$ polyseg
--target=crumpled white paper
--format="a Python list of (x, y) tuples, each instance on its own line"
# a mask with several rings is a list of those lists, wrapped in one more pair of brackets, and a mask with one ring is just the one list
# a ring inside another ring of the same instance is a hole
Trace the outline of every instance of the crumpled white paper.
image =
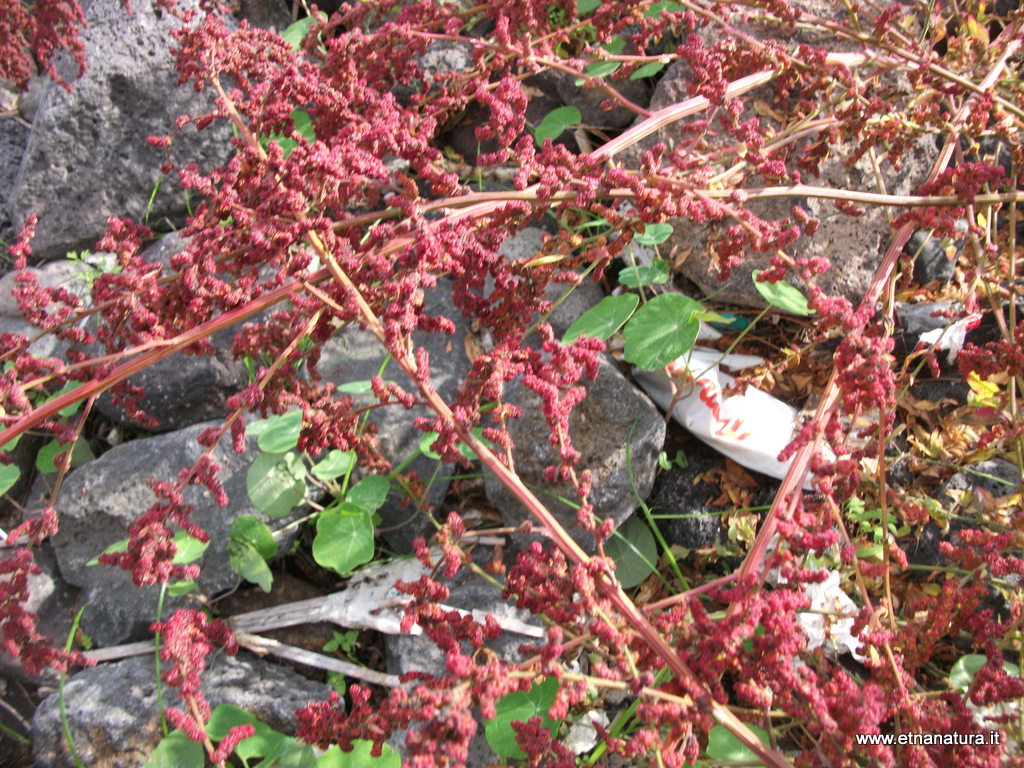
[(919, 341), (916, 349), (920, 350), (935, 345), (936, 349), (947, 351), (947, 364), (953, 365), (966, 340), (966, 334), (980, 324), (982, 317), (980, 313), (967, 315), (948, 326), (921, 333), (918, 337)]
[[(819, 613), (800, 612), (797, 617), (808, 639), (807, 651), (823, 646), (837, 654), (848, 652), (858, 661), (863, 663), (866, 657), (857, 650), (862, 643), (850, 633), (855, 618), (837, 618)], [(829, 571), (826, 580), (818, 584), (806, 583), (802, 585), (802, 589), (811, 599), (810, 609), (850, 617), (859, 611), (852, 599), (840, 588), (840, 574), (836, 571)]]
[(610, 721), (606, 713), (601, 710), (590, 710), (582, 715), (582, 717), (573, 724), (562, 742), (566, 748), (576, 755), (588, 753), (596, 747), (598, 740), (598, 734), (594, 724), (598, 724), (603, 728), (607, 729)]
[[(735, 378), (721, 371), (720, 364), (737, 371), (764, 362), (761, 357), (731, 354), (723, 356), (719, 351), (695, 346), (688, 354), (667, 366), (683, 394), (673, 410), (673, 418), (704, 442), (743, 466), (781, 480), (785, 475), (792, 460), (778, 461), (778, 454), (790, 443), (798, 424), (797, 410), (755, 387), (748, 387), (744, 394), (725, 397), (722, 390), (734, 383)], [(673, 399), (672, 383), (664, 371), (634, 371), (634, 377), (652, 399), (663, 409), (668, 409)], [(808, 491), (812, 486), (809, 477), (804, 486)]]

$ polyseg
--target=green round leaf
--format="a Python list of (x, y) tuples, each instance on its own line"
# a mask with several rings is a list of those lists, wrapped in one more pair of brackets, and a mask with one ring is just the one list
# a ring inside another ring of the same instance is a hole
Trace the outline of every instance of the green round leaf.
[(149, 757), (143, 768), (205, 768), (205, 750), (202, 744), (193, 741), (181, 730), (174, 730), (161, 740)]
[[(59, 390), (45, 399), (43, 402), (48, 403), (82, 386), (84, 382), (74, 381), (68, 382)], [(67, 406), (59, 411), (58, 415), (65, 418), (69, 417), (75, 413), (82, 405), (82, 401), (78, 401)]]
[[(968, 690), (976, 674), (986, 663), (987, 659), (985, 655), (979, 654), (968, 654), (958, 659), (951, 668), (949, 675), (949, 683), (951, 688), (964, 692)], [(1007, 661), (1003, 663), (1005, 672), (1012, 677), (1020, 677), (1020, 669), (1016, 664)]]
[(271, 750), (264, 756), (264, 760), (258, 765), (263, 768), (317, 768), (316, 759), (311, 747), (301, 743), (295, 738), (282, 735)]
[(582, 115), (576, 107), (564, 106), (553, 110), (546, 115), (537, 126), (534, 133), (538, 145), (542, 143), (544, 139), (549, 138), (553, 140), (559, 136), (570, 126), (579, 124)]
[(621, 37), (614, 37), (606, 43), (602, 44), (601, 48), (612, 54), (621, 54), (625, 47), (625, 39)]
[(440, 460), (441, 456), (430, 448), (440, 435), (435, 430), (424, 434), (419, 443), (420, 451), (428, 458), (435, 460)]
[(254, 735), (239, 742), (234, 751), (238, 757), (247, 762), (252, 759), (268, 755), (280, 746), (280, 742), (287, 737), (272, 729), (248, 711), (234, 705), (222, 704), (214, 709), (206, 726), (206, 733), (213, 740), (218, 742), (225, 738), (233, 727), (250, 724), (256, 729)]
[(346, 474), (354, 464), (356, 456), (354, 451), (341, 451), (337, 449), (333, 449), (318, 463), (312, 468), (311, 473), (317, 478), (323, 480), (330, 480)]
[(666, 241), (671, 235), (673, 231), (673, 226), (668, 223), (649, 223), (645, 225), (645, 231), (634, 237), (634, 241), (640, 244), (651, 246), (658, 245)]
[[(37, 470), (44, 474), (56, 473), (55, 457), (69, 446), (62, 445), (56, 440), (51, 440), (38, 451), (35, 463)], [(71, 463), (72, 468), (84, 465), (96, 457), (93, 453), (84, 439), (80, 439), (75, 442), (72, 450)]]
[(701, 310), (701, 304), (681, 294), (670, 293), (658, 296), (649, 301), (636, 312), (623, 329), (625, 339), (624, 358), (642, 370), (655, 370), (663, 367), (691, 349), (696, 339), (699, 323), (691, 314)]
[(203, 542), (187, 533), (183, 531), (178, 531), (174, 534), (173, 539), (176, 549), (175, 555), (173, 556), (172, 563), (178, 565), (185, 565), (193, 562), (199, 559), (205, 552), (209, 545), (209, 542)]
[(286, 515), (296, 506), (302, 502), (305, 496), (304, 468), (298, 456), (294, 453), (280, 454), (265, 453), (258, 456), (251, 466), (247, 474), (247, 489), (250, 500), (257, 509), (272, 517), (281, 517)]
[(667, 262), (661, 259), (653, 259), (651, 265), (626, 266), (618, 273), (618, 280), (622, 285), (633, 288), (655, 284), (661, 284), (669, 281), (670, 273)]
[(232, 728), (242, 725), (250, 724), (254, 725), (261, 724), (257, 717), (250, 712), (237, 706), (229, 704), (221, 704), (212, 711), (206, 725), (206, 733), (213, 741), (219, 741), (226, 737)]
[(637, 80), (652, 77), (661, 71), (667, 65), (659, 61), (652, 61), (640, 67), (629, 76), (629, 80)]
[(372, 559), (374, 552), (373, 525), (370, 512), (356, 504), (345, 502), (330, 506), (322, 513), (317, 523), (317, 533), (312, 546), (313, 557), (318, 564), (332, 570), (341, 575), (347, 575), (357, 567)]
[[(470, 447), (467, 443), (460, 441), (457, 448), (463, 456), (470, 460), (475, 460), (479, 458), (475, 450)], [(484, 437), (484, 427), (476, 427), (471, 430), (471, 434), (486, 446), (493, 450), (494, 447), (492, 443)]]
[(311, 143), (315, 140), (315, 131), (309, 114), (302, 110), (296, 108), (291, 114), (296, 131), (305, 139)]
[(0, 465), (0, 495), (6, 493), (17, 481), (20, 476), (20, 468), (16, 465), (13, 464), (9, 465)]
[[(763, 766), (756, 755), (723, 726), (715, 724), (709, 732), (708, 737), (708, 746), (705, 753), (708, 758), (723, 762), (740, 762), (750, 766)], [(768, 736), (764, 730), (752, 724), (746, 725), (766, 747), (769, 743)]]
[(576, 4), (577, 8), (577, 13), (581, 16), (585, 15), (599, 8), (601, 4), (601, 0), (577, 0)]
[(299, 20), (292, 24), (281, 33), (282, 38), (292, 46), (296, 50), (300, 49), (302, 40), (307, 34), (314, 19), (310, 16)]
[(644, 14), (645, 18), (655, 19), (659, 18), (663, 13), (668, 12), (685, 11), (686, 7), (670, 0), (662, 0), (651, 5)]
[(178, 581), (168, 585), (167, 591), (170, 596), (181, 596), (193, 591), (197, 586), (196, 582), (192, 581)]
[(359, 381), (348, 382), (336, 388), (337, 393), (352, 395), (360, 395), (371, 394), (373, 391), (371, 380), (357, 380)]
[[(103, 550), (102, 554), (107, 554), (122, 553), (127, 551), (129, 540), (126, 538), (115, 542)], [(98, 555), (89, 560), (86, 565), (91, 566), (99, 565)]]
[(657, 546), (653, 535), (649, 527), (643, 520), (633, 516), (615, 531), (605, 546), (605, 552), (616, 563), (616, 577), (624, 588), (628, 589), (639, 585), (652, 573), (657, 562)]
[(273, 535), (268, 526), (253, 515), (241, 515), (232, 522), (229, 531), (229, 539), (237, 540), (247, 543), (264, 558), (269, 558), (276, 554), (277, 548)]
[(374, 742), (356, 739), (350, 752), (344, 752), (336, 745), (329, 747), (317, 760), (317, 768), (401, 768), (401, 756), (386, 743), (382, 745), (382, 751), (380, 757), (372, 757), (371, 752)]
[[(258, 443), (260, 450), (266, 453), (282, 453), (292, 450), (297, 444), (302, 427), (302, 410), (296, 410), (266, 419), (258, 432)], [(248, 429), (252, 430), (253, 425)], [(251, 433), (255, 433), (255, 429)]]
[(812, 315), (813, 311), (808, 307), (807, 300), (801, 291), (783, 280), (776, 283), (758, 282), (758, 276), (761, 272), (755, 269), (752, 273), (752, 279), (759, 294), (770, 304), (792, 314), (804, 316)]
[(248, 543), (237, 539), (229, 539), (228, 546), (229, 562), (234, 571), (247, 581), (259, 585), (264, 592), (270, 592), (273, 581), (273, 575), (264, 557)]
[(346, 501), (368, 511), (373, 512), (380, 508), (386, 500), (390, 487), (390, 481), (385, 477), (372, 475), (364, 478), (349, 491), (346, 497)]
[(632, 315), (639, 303), (639, 297), (634, 294), (620, 294), (622, 295), (605, 297), (596, 305), (588, 310), (569, 326), (562, 339), (562, 344), (570, 344), (582, 335), (605, 341), (620, 328)]
[(485, 728), (485, 737), (492, 750), (501, 757), (521, 759), (526, 756), (516, 742), (515, 733), (511, 726), (512, 722), (526, 722), (535, 717), (541, 717), (545, 727), (553, 737), (560, 723), (550, 718), (549, 709), (553, 705), (558, 688), (558, 680), (553, 677), (548, 677), (542, 683), (533, 685), (529, 691), (509, 694), (498, 701), (496, 705), (497, 712), (495, 718), (487, 722)]
[[(602, 78), (607, 76), (613, 73), (621, 66), (621, 62), (615, 61), (599, 61), (591, 64), (587, 66), (584, 72), (587, 77)], [(577, 85), (582, 85), (585, 80), (582, 78), (576, 80)]]

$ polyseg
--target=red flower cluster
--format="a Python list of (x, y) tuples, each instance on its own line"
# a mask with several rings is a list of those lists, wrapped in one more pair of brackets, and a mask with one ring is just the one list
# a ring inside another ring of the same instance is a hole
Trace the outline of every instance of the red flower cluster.
[(69, 53), (78, 66), (78, 77), (84, 72), (86, 63), (84, 45), (78, 36), (79, 27), (85, 24), (84, 14), (77, 0), (36, 0), (31, 5), (17, 0), (8, 0), (0, 17), (0, 79), (10, 80), (21, 89), (25, 89), (38, 63), (46, 74), (69, 91), (71, 87), (58, 73), (52, 61), (61, 50)]
[[(160, 675), (165, 683), (179, 689), (179, 696), (187, 711), (172, 707), (164, 710), (168, 719), (175, 727), (184, 731), (194, 742), (209, 743), (204, 727), (212, 711), (203, 693), (201, 676), (207, 665), (207, 658), (217, 645), (223, 646), (227, 654), (234, 655), (238, 650), (238, 643), (228, 626), (219, 619), (211, 620), (201, 611), (194, 609), (179, 609), (166, 621), (153, 623), (149, 629), (161, 636), (160, 659), (172, 665)], [(224, 760), (240, 739), (253, 735), (252, 725), (236, 727), (221, 744), (217, 754), (224, 752), (219, 758), (211, 756), (215, 763)]]

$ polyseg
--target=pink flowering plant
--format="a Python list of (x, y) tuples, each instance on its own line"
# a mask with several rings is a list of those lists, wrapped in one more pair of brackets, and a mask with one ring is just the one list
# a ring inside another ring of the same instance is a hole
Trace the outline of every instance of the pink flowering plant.
[[(368, 329), (402, 372), (404, 381), (372, 380), (381, 406), (431, 409), (416, 427), (437, 435), (429, 448), (444, 460), (465, 465), (467, 447), (532, 515), (525, 529), (541, 534), (503, 573), (504, 597), (544, 622), (546, 636), (512, 661), (487, 650), (501, 628), (438, 607), (449, 595), (445, 581), (472, 564), (462, 547), (467, 525), (453, 512), (416, 551), (431, 575), (400, 586), (410, 597), (402, 629), (418, 624), (446, 655), (445, 676), (414, 674), (385, 694), (360, 685), (296, 712), (299, 744), (350, 749), (369, 741), (376, 756), (393, 733), (406, 731), (404, 766), (463, 766), (481, 722), (498, 723), (513, 696), (534, 713), (502, 725), (515, 743), (503, 756), (530, 766), (602, 765), (613, 754), (630, 764), (812, 766), (1024, 766), (1013, 745), (1024, 739), (1021, 608), (1024, 536), (1019, 491), (959, 502), (971, 524), (941, 548), (951, 565), (909, 582), (905, 547), (926, 523), (950, 516), (886, 474), (895, 453), (936, 483), (972, 460), (1005, 455), (1021, 468), (1024, 440), (1018, 404), (1024, 372), (1016, 209), (1022, 150), (1021, 14), (976, 3), (852, 6), (834, 19), (788, 2), (453, 2), (372, 0), (343, 4), (332, 16), (313, 10), (289, 43), (276, 32), (228, 23), (221, 10), (181, 11), (174, 53), (181, 85), (209, 94), (208, 113), (180, 116), (177, 129), (231, 123), (233, 154), (224, 165), (204, 173), (194, 164), (174, 169), (199, 204), (181, 231), (189, 243), (165, 268), (140, 253), (154, 233), (137, 222), (113, 218), (98, 248), (116, 255), (118, 270), (94, 277), (89, 303), (20, 274), (16, 295), (27, 319), (66, 345), (63, 358), (30, 355), (28, 338), (5, 333), (0, 381), (0, 447), (35, 429), (61, 442), (55, 463), (63, 478), (96, 398), (108, 391), (138, 422), (147, 423), (130, 376), (171, 354), (212, 352), (211, 334), (233, 327), (235, 357), (253, 361), (251, 384), (231, 398), (224, 426), (202, 433), (206, 454), (176, 478), (152, 478), (153, 504), (130, 528), (125, 550), (101, 556), (142, 586), (196, 578), (196, 566), (176, 562), (176, 531), (207, 541), (183, 499), (186, 486), (202, 485), (227, 504), (211, 450), (223, 439), (245, 452), (245, 414), (294, 415), (294, 447), (312, 457), (352, 451), (361, 474), (386, 476), (400, 457), (384, 455), (356, 400), (323, 380), (317, 368), (321, 348), (343, 325)], [(813, 323), (739, 387), (779, 381), (817, 350), (836, 344), (815, 411), (780, 458), (792, 460), (773, 502), (725, 576), (693, 564), (685, 580), (669, 547), (656, 564), (672, 590), (658, 599), (622, 585), (606, 548), (613, 526), (590, 502), (595, 479), (573, 443), (570, 417), (633, 310), (663, 311), (668, 341), (638, 357), (626, 325), (626, 362), (663, 369), (692, 345), (704, 306), (642, 283), (621, 323), (563, 342), (546, 322), (550, 285), (569, 290), (587, 278), (613, 285), (610, 267), (636, 239), (678, 220), (722, 225), (709, 262), (723, 280), (755, 253), (768, 257), (758, 282), (800, 281)], [(935, 348), (900, 366), (893, 351), (893, 298), (916, 292), (904, 246), (916, 230), (959, 239), (958, 220), (969, 225), (950, 294), (994, 323), (994, 339), (962, 350), (958, 370), (985, 401), (982, 430), (941, 423), (906, 391), (926, 364), (939, 368)], [(166, 717), (220, 766), (254, 731), (242, 722), (211, 740), (201, 674), (215, 645), (235, 652), (239, 643), (224, 622), (188, 608), (159, 623), (165, 684), (178, 687), (182, 703)], [(782, 219), (756, 214), (758, 200), (809, 197), (833, 201), (836, 216), (858, 216), (870, 205), (890, 210), (892, 229), (871, 284), (857, 303), (821, 287), (837, 264), (790, 254), (822, 224), (798, 204)], [(25, 519), (6, 539), (16, 554), (0, 563), (0, 621), (4, 650), (31, 671), (90, 663), (80, 652), (53, 650), (25, 606), (33, 549), (60, 527), (59, 507), (51, 506)], [(581, 152), (536, 136), (526, 118), (529, 77), (547, 71), (567, 74), (638, 119), (616, 136), (594, 130)], [(520, 416), (505, 390), (516, 377), (539, 398), (557, 457), (546, 478), (576, 489), (579, 531), (568, 530), (515, 471), (508, 423)], [(58, 48), (80, 57), (75, 3), (13, 0), (0, 57), (3, 74), (24, 83), (30, 54), (45, 66)], [(453, 307), (488, 339), (451, 402), (437, 394), (427, 351), (412, 344), (413, 331), (452, 335), (453, 317), (425, 313), (425, 299), (443, 277), (454, 282)], [(827, 624), (849, 618), (857, 662), (810, 646), (802, 619), (829, 570), (838, 572), (854, 600), (850, 614), (819, 608)], [(481, 111), (479, 169), (509, 171), (513, 189), (482, 192), (456, 172), (440, 141), (446, 129), (472, 110)], [(676, 60), (686, 64), (686, 98), (653, 112), (624, 97), (617, 84), (656, 75)], [(815, 180), (824, 162), (842, 146), (847, 165), (869, 156), (879, 176), (875, 190), (840, 189)], [(912, 196), (887, 193), (884, 173), (922, 142), (932, 148), (929, 178)], [(548, 213), (564, 224), (530, 260), (509, 260), (500, 248), (509, 237)], [(858, 741), (858, 734), (910, 733), (1000, 734), (984, 743), (890, 745)], [(595, 728), (598, 745), (580, 757), (565, 745), (563, 728), (600, 708), (619, 717)], [(421, 58), (436, 42), (463, 44), (472, 54), (466, 67), (442, 72), (425, 69)], [(20, 269), (29, 264), (32, 220), (10, 252)], [(1007, 148), (1005, 167), (979, 149), (982, 139)], [(981, 720), (977, 709), (1004, 704), (996, 719)], [(39, 395), (71, 383), (78, 386), (49, 401)], [(60, 413), (79, 401), (86, 407), (71, 419)], [(421, 479), (401, 475), (409, 493)], [(169, 148), (174, 135), (150, 140)]]

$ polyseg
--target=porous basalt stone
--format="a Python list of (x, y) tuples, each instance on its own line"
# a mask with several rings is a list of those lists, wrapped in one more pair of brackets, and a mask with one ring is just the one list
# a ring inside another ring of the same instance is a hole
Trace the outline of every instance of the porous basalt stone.
[[(83, 764), (96, 768), (140, 768), (146, 761), (162, 736), (152, 654), (148, 654), (84, 670), (74, 675), (64, 686), (65, 709), (76, 750)], [(222, 704), (230, 704), (247, 710), (275, 730), (286, 733), (294, 732), (294, 710), (311, 702), (327, 699), (330, 687), (307, 679), (274, 663), (241, 653), (234, 657), (217, 652), (208, 658), (208, 667), (203, 676), (203, 690), (212, 709)], [(58, 696), (54, 693), (39, 706), (32, 723), (35, 764), (41, 768), (72, 768), (76, 764), (69, 752), (60, 719)], [(164, 684), (163, 698), (165, 707), (180, 707), (177, 689)]]
[[(187, 203), (176, 175), (161, 177), (160, 168), (167, 158), (166, 150), (146, 143), (149, 136), (175, 134), (175, 120), (179, 114), (203, 114), (210, 110), (209, 92), (199, 93), (188, 87), (176, 87), (178, 77), (169, 50), (175, 44), (169, 33), (181, 22), (149, 3), (137, 3), (129, 15), (120, 0), (92, 0), (85, 9), (87, 24), (80, 33), (89, 67), (81, 78), (74, 80), (71, 93), (49, 80), (44, 86), (23, 160), (7, 200), (14, 225), (20, 227), (32, 213), (39, 217), (33, 248), (34, 259), (51, 259), (80, 248), (92, 248), (104, 231), (109, 216), (128, 216), (160, 225), (166, 219), (179, 224), (186, 215)], [(200, 132), (190, 127), (176, 133), (170, 159), (178, 165), (194, 160), (203, 169), (221, 163), (231, 152), (229, 129), (223, 125)], [(78, 68), (66, 60), (60, 69), (63, 77), (72, 78)], [(184, 10), (198, 7), (198, 0), (180, 0), (178, 6)]]
[[(71, 584), (82, 588), (82, 602), (89, 605), (82, 618), (83, 630), (104, 646), (147, 637), (149, 624), (155, 619), (160, 586), (135, 587), (128, 572), (111, 566), (91, 566), (88, 562), (127, 534), (127, 528), (157, 500), (146, 484), (150, 478), (172, 482), (183, 467), (193, 466), (205, 449), (195, 440), (204, 429), (222, 425), (217, 420), (167, 434), (122, 444), (67, 475), (56, 504), (61, 527), (52, 541), (62, 575)], [(230, 503), (226, 509), (220, 508), (207, 488), (192, 486), (184, 491), (185, 503), (194, 506), (190, 518), (210, 535), (210, 544), (197, 563), (203, 567), (198, 584), (208, 596), (236, 585), (238, 578), (228, 561), (229, 526), (235, 518), (246, 513), (267, 520), (248, 500), (246, 477), (255, 449), (255, 438), (250, 438), (248, 455), (238, 455), (222, 442), (214, 451), (213, 460), (222, 468), (219, 477)], [(165, 600), (165, 612), (188, 601), (187, 596)], [(278, 543), (279, 552), (287, 552), (295, 530)]]
[[(607, 357), (601, 355), (599, 377), (593, 382), (583, 381), (588, 396), (574, 410), (570, 419), (570, 433), (574, 446), (581, 454), (579, 468), (593, 471), (593, 490), (590, 497), (596, 515), (601, 519), (610, 518), (618, 525), (626, 519), (649, 492), (653, 483), (658, 455), (665, 439), (665, 422), (651, 400), (630, 383)], [(593, 535), (577, 527), (575, 509), (558, 500), (559, 496), (574, 500), (575, 492), (567, 483), (550, 487), (544, 483), (545, 468), (558, 463), (558, 449), (549, 442), (551, 432), (541, 410), (539, 397), (517, 379), (506, 387), (506, 401), (521, 408), (521, 417), (510, 421), (509, 432), (515, 446), (513, 457), (517, 474), (529, 486), (538, 486), (540, 498), (583, 547), (593, 548)], [(517, 526), (530, 516), (511, 491), (489, 473), (485, 485), (488, 498), (502, 513), (506, 525)]]

